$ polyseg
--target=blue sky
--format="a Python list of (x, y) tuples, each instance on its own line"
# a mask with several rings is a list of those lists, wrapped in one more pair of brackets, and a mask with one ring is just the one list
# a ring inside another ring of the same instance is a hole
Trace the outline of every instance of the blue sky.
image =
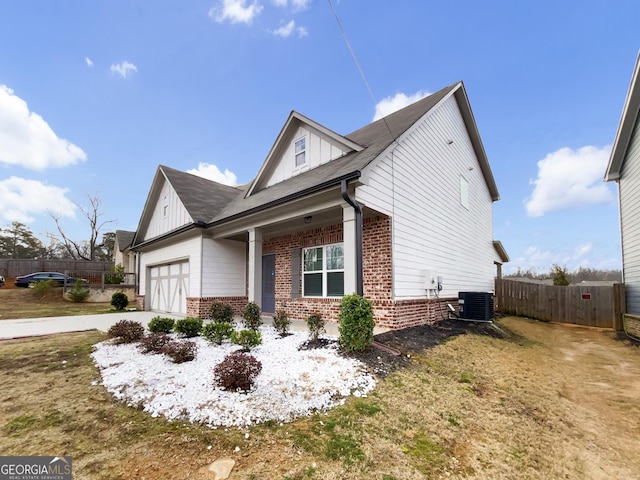
[(41, 239), (56, 229), (48, 212), (57, 212), (67, 235), (77, 240), (89, 237), (89, 229), (75, 203), (87, 207), (87, 195), (100, 195), (102, 220), (114, 220), (105, 230), (135, 230), (156, 168), (160, 163), (184, 171), (197, 171), (223, 183), (246, 183), (254, 177), (291, 110), (295, 110), (344, 135), (372, 121), (378, 108), (386, 111), (460, 80), (464, 82), (502, 199), (494, 204), (494, 237), (502, 241), (512, 260), (504, 271), (531, 268), (544, 273), (554, 262), (568, 267), (621, 268), (616, 184), (602, 182), (640, 43), (638, 29), (640, 7), (635, 0), (535, 1), (414, 1), (332, 0), (377, 103), (373, 101), (351, 57), (327, 0), (91, 1), (81, 0), (4, 2), (0, 20), (0, 227), (21, 220)]

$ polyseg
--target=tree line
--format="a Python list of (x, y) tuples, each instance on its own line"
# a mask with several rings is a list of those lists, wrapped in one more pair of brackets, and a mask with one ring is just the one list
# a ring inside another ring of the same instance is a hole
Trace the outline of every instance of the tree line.
[(504, 278), (527, 278), (539, 280), (553, 279), (555, 285), (562, 285), (577, 284), (586, 281), (605, 281), (622, 282), (622, 274), (621, 270), (610, 269), (612, 270), (580, 267), (573, 271), (568, 271), (566, 267), (554, 264), (548, 272), (539, 273), (532, 269), (522, 270), (519, 266), (516, 272), (504, 276)]

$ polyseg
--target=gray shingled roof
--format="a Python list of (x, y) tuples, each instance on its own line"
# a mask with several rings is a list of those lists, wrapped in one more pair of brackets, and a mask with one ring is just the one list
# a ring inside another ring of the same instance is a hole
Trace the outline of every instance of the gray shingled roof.
[(116, 230), (116, 238), (118, 243), (119, 251), (123, 251), (127, 248), (131, 246), (136, 232), (121, 230)]
[(344, 137), (366, 148), (358, 152), (353, 152), (287, 180), (253, 193), (247, 198), (242, 194), (221, 211), (209, 217), (209, 223), (220, 222), (224, 220), (279, 201), (314, 188), (323, 184), (330, 184), (332, 180), (337, 181), (344, 177), (357, 175), (361, 171), (394, 141), (446, 96), (460, 84), (456, 83), (402, 109), (349, 134)]
[(222, 211), (224, 207), (239, 196), (243, 195), (244, 191), (240, 188), (229, 186), (191, 174), (179, 171), (169, 167), (160, 165), (160, 168), (174, 189), (190, 215), (194, 222), (207, 222)]

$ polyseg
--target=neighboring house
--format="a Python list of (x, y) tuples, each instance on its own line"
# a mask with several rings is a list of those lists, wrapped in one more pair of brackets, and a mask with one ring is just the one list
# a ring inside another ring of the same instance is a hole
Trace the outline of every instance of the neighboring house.
[(132, 273), (136, 271), (135, 258), (135, 254), (131, 249), (131, 245), (135, 235), (135, 232), (120, 230), (116, 230), (116, 235), (114, 247), (114, 263), (116, 266), (121, 265), (126, 273)]
[(614, 181), (618, 183), (622, 247), (623, 279), (625, 286), (627, 313), (640, 316), (640, 132), (638, 126), (638, 120), (640, 109), (640, 54), (637, 59), (630, 85), (625, 102), (605, 177), (605, 181)]
[(328, 320), (336, 320), (342, 295), (357, 292), (372, 300), (376, 324), (395, 328), (432, 322), (447, 316), (447, 302), (457, 306), (458, 291), (494, 291), (495, 266), (509, 260), (503, 247), (492, 238), (492, 204), (500, 197), (478, 132), (463, 84), (459, 82), (344, 137), (295, 111), (290, 114), (254, 180), (249, 185), (230, 187), (166, 167), (158, 166), (131, 248), (139, 255), (139, 303), (146, 309), (198, 316), (205, 316), (214, 298), (231, 304), (238, 313), (248, 301), (256, 301), (266, 314), (284, 307), (290, 318), (303, 319), (314, 311)]

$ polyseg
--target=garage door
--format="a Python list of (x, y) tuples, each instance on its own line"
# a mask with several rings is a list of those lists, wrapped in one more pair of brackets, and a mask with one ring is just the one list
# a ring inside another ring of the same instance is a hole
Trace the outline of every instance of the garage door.
[(156, 266), (150, 268), (150, 294), (151, 298), (150, 305), (151, 310), (179, 314), (186, 314), (186, 299), (189, 294), (189, 261)]

